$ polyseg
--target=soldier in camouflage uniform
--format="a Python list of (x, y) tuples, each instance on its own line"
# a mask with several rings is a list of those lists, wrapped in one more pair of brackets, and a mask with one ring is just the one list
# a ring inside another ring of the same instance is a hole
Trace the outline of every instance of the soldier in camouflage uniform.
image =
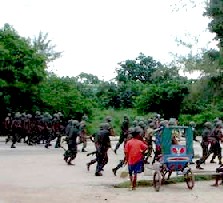
[(82, 150), (80, 151), (84, 152), (88, 152), (86, 151), (87, 143), (87, 134), (86, 125), (86, 121), (84, 120), (83, 119), (80, 123), (80, 136), (79, 134), (80, 140), (78, 144), (83, 144)]
[(103, 171), (104, 167), (108, 162), (108, 155), (107, 153), (109, 148), (111, 148), (111, 145), (109, 136), (111, 136), (111, 128), (109, 124), (107, 123), (106, 122), (103, 126), (103, 130), (101, 130), (97, 133), (95, 137), (96, 155), (97, 164), (96, 169), (95, 176), (102, 176), (102, 174), (101, 172)]
[(5, 141), (5, 143), (9, 143), (8, 142), (11, 138), (12, 130), (11, 132), (12, 128), (11, 129), (12, 125), (12, 117), (11, 113), (8, 113), (8, 114), (4, 121), (4, 133), (7, 137)]
[(17, 141), (21, 134), (21, 116), (20, 112), (16, 112), (13, 120), (12, 121), (12, 143), (11, 148), (16, 148), (15, 144), (16, 144)]
[(124, 119), (121, 125), (121, 130), (119, 139), (118, 143), (117, 143), (115, 148), (114, 151), (116, 153), (121, 144), (126, 141), (128, 134), (129, 124), (129, 120), (127, 116), (125, 114)]
[(67, 152), (64, 153), (64, 159), (68, 165), (73, 165), (72, 162), (76, 157), (77, 153), (77, 138), (79, 135), (79, 122), (77, 120), (73, 120), (72, 119), (71, 124), (67, 129), (68, 136), (67, 140), (68, 144), (68, 148)]
[(221, 151), (220, 142), (222, 138), (222, 123), (217, 123), (214, 129), (215, 130), (212, 130), (208, 137), (208, 143), (209, 141), (211, 145), (207, 153), (204, 157), (203, 155), (201, 159), (196, 161), (196, 168), (200, 169), (204, 169), (199, 165), (203, 164), (212, 153), (214, 154), (212, 158), (211, 163), (212, 163), (215, 157), (218, 156), (220, 166), (222, 163), (221, 158), (222, 160)]
[(52, 122), (51, 118), (52, 119), (51, 115), (47, 112), (45, 112), (41, 121), (41, 123), (43, 127), (43, 138), (46, 142), (44, 147), (47, 148), (52, 145), (50, 144), (52, 143), (50, 143), (52, 139)]
[[(112, 171), (115, 176), (116, 176), (117, 171), (121, 168), (126, 164), (125, 155), (123, 160), (120, 160), (119, 164), (114, 168), (112, 168)], [(132, 133), (134, 132), (135, 128), (131, 127), (128, 129), (128, 135), (124, 143), (124, 147), (125, 147), (126, 142), (132, 138)]]

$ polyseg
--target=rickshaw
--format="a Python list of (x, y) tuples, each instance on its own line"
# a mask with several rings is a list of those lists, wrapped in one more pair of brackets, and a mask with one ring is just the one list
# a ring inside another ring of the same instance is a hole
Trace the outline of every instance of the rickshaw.
[[(176, 172), (177, 177), (179, 175), (184, 176), (184, 179), (187, 185), (188, 189), (192, 189), (194, 186), (194, 176), (192, 171), (189, 165), (192, 161), (193, 153), (193, 133), (191, 127), (183, 126), (171, 126), (169, 127), (163, 127), (157, 130), (155, 134), (155, 140), (156, 148), (154, 157), (153, 162), (155, 172), (153, 174), (153, 186), (157, 192), (159, 191), (162, 183), (169, 179), (172, 173)], [(179, 145), (179, 141), (180, 140), (176, 141), (176, 133), (178, 138), (182, 136), (186, 140), (181, 142)], [(173, 139), (174, 136), (174, 141)]]

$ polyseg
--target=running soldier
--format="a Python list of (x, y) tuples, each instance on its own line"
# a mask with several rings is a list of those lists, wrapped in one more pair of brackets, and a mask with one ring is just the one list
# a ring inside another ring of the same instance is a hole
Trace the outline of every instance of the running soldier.
[(119, 139), (118, 143), (117, 143), (115, 148), (114, 151), (116, 153), (121, 144), (126, 141), (128, 135), (129, 123), (129, 119), (125, 114), (124, 119), (121, 125), (121, 130)]
[(76, 120), (72, 120), (71, 123), (71, 125), (67, 128), (68, 132), (67, 131), (68, 135), (67, 141), (68, 143), (68, 149), (64, 154), (64, 159), (68, 165), (73, 165), (72, 161), (76, 158), (77, 152), (77, 140), (76, 142), (78, 135), (79, 137), (79, 122)]
[(214, 154), (211, 161), (212, 162), (214, 157), (218, 156), (220, 166), (222, 163), (221, 158), (221, 148), (220, 143), (222, 136), (222, 130), (221, 132), (222, 127), (222, 123), (217, 123), (216, 126), (209, 136), (209, 138), (208, 139), (211, 145), (209, 151), (208, 149), (208, 153), (199, 160), (196, 161), (196, 168), (201, 169), (205, 169), (200, 166), (202, 164), (203, 164), (212, 153)]
[(97, 164), (96, 169), (95, 176), (101, 176), (103, 175), (102, 172), (104, 170), (104, 166), (108, 163), (108, 155), (107, 153), (109, 148), (111, 148), (111, 145), (109, 136), (111, 136), (111, 128), (109, 124), (108, 123), (104, 123), (106, 124), (103, 124), (103, 129), (98, 132), (95, 137), (96, 154), (96, 158)]

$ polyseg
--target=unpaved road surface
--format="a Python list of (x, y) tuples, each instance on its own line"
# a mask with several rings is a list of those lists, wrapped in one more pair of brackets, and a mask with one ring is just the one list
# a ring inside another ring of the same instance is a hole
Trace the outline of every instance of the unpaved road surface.
[[(197, 202), (208, 203), (213, 202), (222, 201), (223, 189), (223, 185), (216, 188), (209, 186), (214, 182), (197, 182), (193, 190), (188, 190), (185, 183), (183, 184), (168, 185), (162, 186), (160, 192), (155, 192), (153, 188), (137, 188), (136, 192), (126, 188), (122, 189), (113, 188), (113, 184), (119, 183), (124, 180), (119, 177), (119, 173), (115, 177), (110, 169), (115, 166), (123, 156), (123, 150), (119, 148), (117, 156), (111, 149), (109, 152), (109, 164), (105, 166), (104, 177), (94, 177), (95, 165), (91, 167), (90, 171), (87, 171), (86, 164), (89, 160), (95, 158), (91, 156), (88, 158), (84, 152), (79, 152), (73, 166), (68, 166), (63, 160), (63, 149), (56, 149), (52, 147), (46, 150), (43, 145), (33, 146), (29, 146), (19, 143), (16, 149), (11, 149), (9, 144), (5, 144), (1, 137), (0, 144), (0, 203), (88, 203), (99, 203), (103, 202), (114, 203), (142, 203), (146, 202), (150, 203)], [(205, 170), (214, 171), (217, 166), (206, 163)], [(94, 147), (92, 143), (88, 143), (88, 151), (93, 151)], [(195, 151), (200, 152), (200, 146), (195, 143)], [(151, 178), (140, 173), (140, 179)], [(115, 146), (116, 141), (113, 141), (111, 145)], [(192, 166), (195, 172), (194, 165)]]

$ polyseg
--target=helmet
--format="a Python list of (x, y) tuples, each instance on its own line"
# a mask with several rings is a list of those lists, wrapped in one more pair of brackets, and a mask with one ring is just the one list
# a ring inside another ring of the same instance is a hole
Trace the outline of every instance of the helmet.
[(60, 112), (59, 112), (56, 114), (60, 117), (62, 117), (64, 115)]
[(132, 123), (132, 124), (134, 127), (138, 125), (137, 119), (136, 121), (135, 119)]
[(41, 114), (40, 111), (36, 111), (36, 115), (40, 116), (39, 115)]
[(134, 132), (135, 128), (131, 127), (128, 129), (128, 133), (131, 134)]
[(105, 130), (110, 130), (111, 128), (112, 127), (108, 124), (110, 123), (104, 123), (103, 128)]
[(174, 118), (170, 118), (168, 124), (170, 126), (175, 126), (176, 124), (176, 119)]
[(27, 114), (27, 118), (30, 118), (28, 119), (32, 118), (32, 115), (31, 114)]
[(215, 124), (216, 126), (216, 128), (220, 128), (223, 127), (223, 125), (221, 121), (219, 121)]
[(164, 120), (160, 122), (160, 126), (163, 127), (167, 127), (168, 123), (168, 120)]
[(151, 128), (154, 128), (155, 126), (155, 125), (152, 121), (151, 124), (150, 122), (148, 126)]
[(126, 115), (124, 115), (124, 120), (129, 120), (128, 116)]
[(189, 122), (189, 125), (192, 127), (196, 127), (196, 123), (194, 121), (190, 121), (192, 122)]
[(137, 124), (141, 127), (144, 127), (145, 124), (144, 121), (141, 121)]
[(16, 118), (20, 118), (21, 116), (20, 112), (16, 112), (14, 117)]
[(80, 123), (80, 126), (84, 127), (85, 125), (86, 127), (86, 123), (83, 119)]
[(156, 114), (155, 118), (156, 117), (158, 119), (160, 119), (161, 115), (160, 114)]
[(104, 123), (100, 123), (99, 127), (101, 131), (102, 130), (104, 129)]
[(213, 122), (216, 124), (219, 120), (219, 119), (220, 118), (216, 117)]
[(72, 120), (72, 124), (71, 122), (72, 125), (77, 127), (78, 125), (79, 127), (79, 121), (77, 120)]
[(141, 133), (142, 132), (142, 128), (140, 126), (136, 126), (134, 129), (134, 133)]
[(210, 129), (212, 128), (212, 123), (210, 122), (205, 122), (204, 127), (206, 127)]
[(106, 122), (111, 122), (112, 121), (112, 117), (111, 116), (107, 116), (105, 119)]
[(82, 115), (82, 120), (87, 121), (88, 120), (88, 116), (84, 115), (83, 117)]

